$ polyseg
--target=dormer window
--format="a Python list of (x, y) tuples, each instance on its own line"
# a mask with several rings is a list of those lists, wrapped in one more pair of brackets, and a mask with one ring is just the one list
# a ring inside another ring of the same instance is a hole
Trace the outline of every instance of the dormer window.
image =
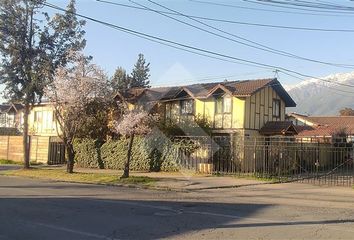
[(216, 114), (231, 113), (232, 109), (232, 98), (229, 96), (223, 96), (225, 97), (220, 97), (216, 98), (215, 103), (215, 112)]
[(192, 115), (194, 111), (194, 100), (182, 100), (181, 103), (181, 114), (184, 115)]

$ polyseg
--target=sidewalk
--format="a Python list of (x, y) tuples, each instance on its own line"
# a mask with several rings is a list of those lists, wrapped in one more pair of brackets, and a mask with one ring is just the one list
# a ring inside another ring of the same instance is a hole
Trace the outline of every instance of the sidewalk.
[[(153, 187), (164, 189), (187, 191), (190, 190), (216, 189), (219, 188), (234, 188), (243, 186), (263, 184), (267, 182), (254, 179), (241, 178), (230, 176), (216, 176), (203, 174), (199, 174), (192, 172), (133, 172), (129, 172), (131, 176), (143, 176), (158, 179), (158, 181), (154, 183)], [(96, 173), (105, 173), (114, 174), (118, 176), (122, 175), (122, 171), (114, 170), (99, 169), (95, 169), (75, 168), (75, 172)]]
[[(148, 188), (165, 190), (184, 191), (192, 191), (208, 189), (229, 188), (235, 188), (245, 186), (264, 184), (267, 182), (250, 178), (231, 176), (219, 176), (195, 173), (194, 171), (170, 172), (137, 172), (131, 171), (129, 176), (142, 177), (147, 177), (156, 180), (144, 186)], [(117, 180), (123, 173), (123, 171), (117, 170), (83, 168), (75, 167), (73, 172), (82, 173), (87, 173), (107, 175), (111, 177), (117, 176)], [(66, 166), (52, 166), (44, 165), (35, 167), (43, 170), (47, 169), (59, 170), (65, 174)], [(0, 165), (0, 171), (22, 169), (20, 166), (14, 165)], [(126, 184), (116, 183), (116, 185), (135, 187), (143, 187), (141, 184)]]

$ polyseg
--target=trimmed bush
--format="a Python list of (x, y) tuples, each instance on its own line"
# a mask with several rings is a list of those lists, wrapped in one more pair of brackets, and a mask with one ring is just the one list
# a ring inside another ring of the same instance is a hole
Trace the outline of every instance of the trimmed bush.
[(21, 134), (21, 133), (17, 128), (1, 127), (0, 128), (0, 136), (20, 136)]
[(179, 151), (180, 153), (178, 146), (175, 145), (177, 144), (168, 144), (164, 146), (163, 149), (161, 156), (161, 169), (162, 171), (171, 172), (176, 172), (180, 170), (181, 170), (181, 165), (180, 165), (178, 160), (179, 158)]
[[(120, 140), (110, 140), (103, 144), (101, 148), (101, 152), (103, 164), (104, 164), (105, 168), (112, 169), (123, 170), (127, 158), (128, 144), (128, 139), (122, 139)], [(137, 171), (150, 171), (150, 154), (149, 149), (144, 140), (144, 138), (139, 137), (135, 137), (134, 140), (132, 150), (132, 158), (130, 164), (130, 170)]]
[[(188, 140), (177, 141), (173, 142), (165, 138), (157, 136), (143, 137), (135, 136), (132, 151), (132, 158), (130, 164), (130, 170), (137, 171), (162, 171), (173, 172), (181, 170), (181, 165), (179, 162), (179, 158), (182, 150), (184, 153), (193, 152), (196, 148), (195, 144)], [(118, 140), (110, 140), (101, 145), (97, 140), (87, 139), (79, 139), (74, 141), (75, 157), (76, 166), (87, 168), (102, 168), (119, 170), (123, 170), (127, 158), (128, 144), (129, 139), (122, 139)]]
[(76, 165), (80, 167), (87, 168), (99, 168), (103, 169), (104, 167), (100, 154), (100, 145), (101, 145), (97, 140), (87, 139), (77, 139), (74, 141), (75, 161)]

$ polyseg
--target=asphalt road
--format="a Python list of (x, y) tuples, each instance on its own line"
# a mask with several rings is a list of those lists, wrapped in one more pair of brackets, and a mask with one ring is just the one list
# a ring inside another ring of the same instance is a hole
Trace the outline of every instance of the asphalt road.
[(37, 240), (41, 239), (159, 239), (163, 238), (178, 239), (354, 239), (354, 190), (350, 189), (313, 187), (309, 185), (293, 184), (252, 186), (234, 189), (225, 189), (191, 192), (169, 192), (117, 187), (113, 187), (79, 184), (60, 183), (13, 177), (0, 176), (0, 240), (15, 239)]

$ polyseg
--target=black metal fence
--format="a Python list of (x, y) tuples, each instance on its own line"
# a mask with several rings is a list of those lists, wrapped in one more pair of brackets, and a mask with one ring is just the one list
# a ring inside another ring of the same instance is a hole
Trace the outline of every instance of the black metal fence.
[(354, 150), (352, 141), (344, 137), (334, 138), (311, 138), (301, 139), (294, 137), (246, 137), (215, 136), (211, 137), (180, 137), (173, 139), (176, 141), (189, 141), (196, 146), (194, 151), (190, 152), (184, 152), (182, 148), (179, 157), (179, 162), (183, 167), (199, 171), (202, 165), (208, 165), (212, 173), (250, 175), (262, 178), (272, 179), (280, 182), (295, 181), (308, 182), (320, 184), (350, 186), (354, 185), (354, 169), (353, 154)]

